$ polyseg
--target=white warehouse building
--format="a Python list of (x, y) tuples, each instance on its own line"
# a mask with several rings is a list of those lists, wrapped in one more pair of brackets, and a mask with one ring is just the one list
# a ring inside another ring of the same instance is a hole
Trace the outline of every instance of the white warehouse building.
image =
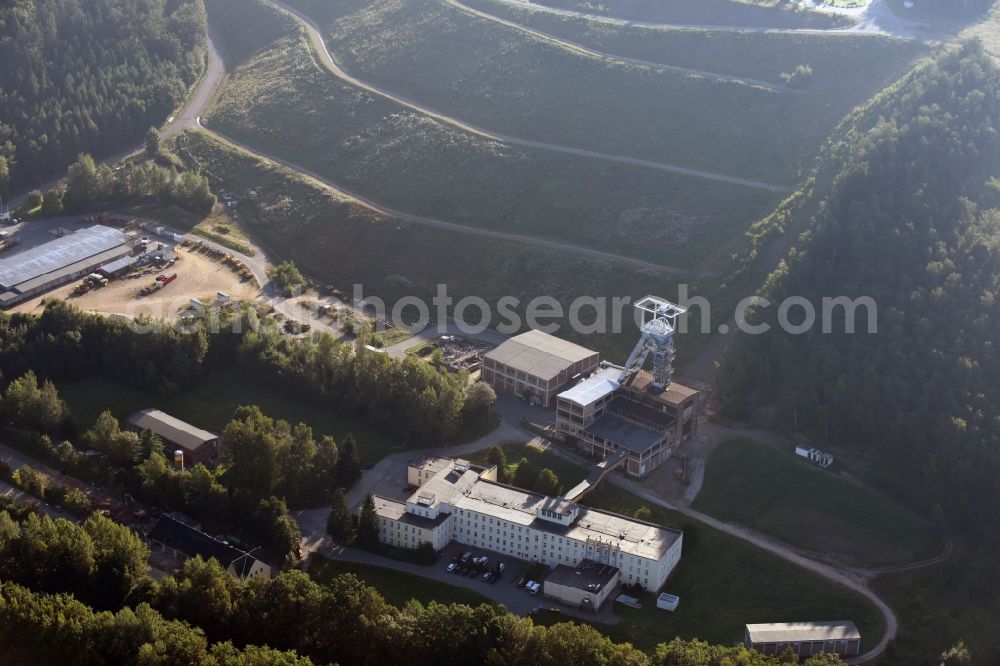
[(621, 584), (638, 584), (650, 591), (658, 590), (679, 562), (683, 539), (683, 532), (631, 518), (589, 508), (564, 499), (548, 497), (496, 482), (496, 469), (477, 467), (463, 460), (450, 460), (404, 502), (376, 496), (376, 506), (380, 519), (380, 541), (395, 546), (414, 549), (427, 540), (439, 551), (452, 541), (505, 554), (522, 560), (544, 563), (551, 567), (562, 565), (575, 566), (585, 559), (614, 566), (621, 570)]

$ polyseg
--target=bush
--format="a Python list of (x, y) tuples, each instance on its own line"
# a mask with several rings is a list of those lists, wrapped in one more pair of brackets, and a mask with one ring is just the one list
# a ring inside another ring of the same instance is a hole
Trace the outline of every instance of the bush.
[(790, 73), (783, 73), (781, 77), (789, 88), (800, 89), (805, 87), (812, 81), (813, 75), (812, 67), (808, 65), (800, 65)]
[(26, 201), (26, 206), (28, 210), (33, 210), (43, 205), (43, 195), (41, 191), (37, 189), (33, 189), (28, 195)]

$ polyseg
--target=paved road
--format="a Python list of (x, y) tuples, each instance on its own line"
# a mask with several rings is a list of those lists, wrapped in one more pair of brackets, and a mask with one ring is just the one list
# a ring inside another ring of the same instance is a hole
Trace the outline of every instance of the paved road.
[(793, 90), (784, 85), (758, 79), (730, 75), (619, 55), (597, 50), (580, 44), (468, 6), (456, 0), (440, 0), (445, 4), (458, 10), (472, 15), (528, 34), (536, 38), (572, 52), (606, 61), (624, 64), (632, 64), (659, 70), (676, 72), (701, 78), (705, 78), (720, 82), (740, 84), (783, 93), (788, 92), (798, 93), (802, 91)]
[(303, 24), (310, 40), (321, 61), (329, 71), (349, 84), (390, 100), (441, 122), (493, 141), (513, 145), (614, 162), (642, 168), (647, 168), (717, 181), (735, 185), (781, 193), (790, 192), (791, 188), (738, 177), (648, 160), (619, 155), (615, 155), (515, 137), (487, 130), (457, 119), (352, 76), (339, 67), (329, 51), (317, 24), (304, 14), (276, 0), (267, 0), (274, 6), (282, 10)]

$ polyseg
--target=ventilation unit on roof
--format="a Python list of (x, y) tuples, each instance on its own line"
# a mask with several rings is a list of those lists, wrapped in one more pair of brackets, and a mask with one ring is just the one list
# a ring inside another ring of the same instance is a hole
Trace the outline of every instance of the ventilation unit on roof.
[(424, 506), (431, 506), (434, 502), (435, 498), (435, 494), (419, 494), (417, 498), (417, 504)]

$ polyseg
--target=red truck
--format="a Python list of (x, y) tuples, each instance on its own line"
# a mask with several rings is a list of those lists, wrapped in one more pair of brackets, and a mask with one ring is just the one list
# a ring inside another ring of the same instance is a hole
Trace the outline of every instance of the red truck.
[(177, 273), (172, 273), (168, 275), (161, 275), (156, 278), (156, 282), (158, 283), (161, 288), (167, 285), (177, 279)]

